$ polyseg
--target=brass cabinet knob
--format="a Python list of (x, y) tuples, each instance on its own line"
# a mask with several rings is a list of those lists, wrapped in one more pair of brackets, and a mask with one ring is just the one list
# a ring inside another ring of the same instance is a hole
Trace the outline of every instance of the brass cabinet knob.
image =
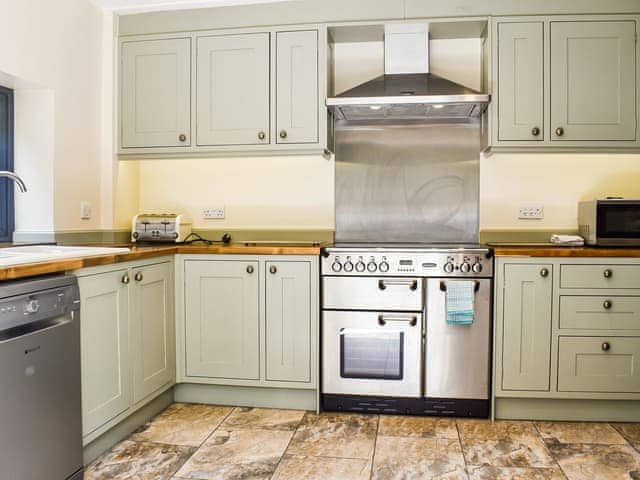
[(605, 269), (603, 273), (603, 274), (605, 278), (609, 278), (612, 277), (613, 271), (609, 269)]
[(130, 277), (126, 274), (121, 278), (121, 282), (124, 284), (129, 284), (130, 282)]
[(603, 342), (601, 347), (603, 351), (608, 351), (610, 348), (610, 344), (607, 342)]
[(264, 140), (266, 137), (266, 135), (264, 131), (260, 131), (258, 134), (259, 141), (260, 140)]
[(549, 274), (549, 270), (546, 268), (542, 268), (540, 271), (540, 275), (543, 277), (547, 277)]
[(540, 134), (540, 130), (539, 127), (533, 127), (531, 131), (531, 134), (534, 136), (538, 136)]
[(564, 130), (563, 127), (557, 127), (555, 130), (555, 134), (558, 136), (562, 136), (564, 134)]
[(252, 274), (254, 271), (254, 267), (251, 265), (250, 265), (246, 267), (246, 271), (248, 274)]
[(287, 133), (286, 130), (281, 130), (279, 134), (280, 138), (285, 139), (287, 137)]
[(142, 272), (137, 272), (134, 277), (135, 281), (139, 282), (143, 280), (144, 277), (143, 276)]
[(179, 137), (179, 141), (181, 142), (185, 142), (187, 137), (186, 138), (186, 134), (180, 134)]
[(606, 309), (611, 309), (612, 305), (612, 302), (609, 300), (605, 300), (603, 303), (603, 307)]
[(271, 265), (273, 266), (270, 266), (269, 270), (271, 274), (275, 274), (277, 271), (277, 267), (275, 265)]

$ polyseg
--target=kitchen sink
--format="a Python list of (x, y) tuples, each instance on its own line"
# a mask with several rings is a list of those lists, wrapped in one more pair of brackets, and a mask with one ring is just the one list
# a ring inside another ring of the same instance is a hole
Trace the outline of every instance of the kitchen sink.
[(26, 246), (9, 247), (0, 249), (0, 267), (30, 263), (36, 263), (71, 258), (78, 258), (101, 255), (124, 253), (129, 252), (129, 248), (99, 247), (84, 247), (68, 246), (46, 245), (30, 245)]

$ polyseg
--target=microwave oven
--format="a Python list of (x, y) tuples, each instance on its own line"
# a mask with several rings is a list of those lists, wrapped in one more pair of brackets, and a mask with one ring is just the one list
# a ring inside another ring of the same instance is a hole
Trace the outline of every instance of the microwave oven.
[(635, 200), (629, 199), (604, 199), (580, 202), (578, 209), (578, 222), (580, 235), (585, 239), (585, 243), (589, 245), (608, 246), (640, 246), (640, 199)]

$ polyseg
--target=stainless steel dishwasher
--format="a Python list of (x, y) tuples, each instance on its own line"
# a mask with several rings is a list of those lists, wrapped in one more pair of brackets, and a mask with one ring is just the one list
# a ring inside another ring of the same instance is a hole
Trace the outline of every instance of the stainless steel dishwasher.
[(0, 478), (20, 480), (80, 480), (83, 474), (82, 455), (79, 291), (75, 277), (57, 275), (12, 282), (0, 282)]

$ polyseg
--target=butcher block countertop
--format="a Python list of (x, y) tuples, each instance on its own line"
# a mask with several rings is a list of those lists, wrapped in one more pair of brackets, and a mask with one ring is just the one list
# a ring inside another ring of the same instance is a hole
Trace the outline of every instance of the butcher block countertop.
[[(119, 244), (115, 245), (104, 244), (99, 246), (123, 247), (130, 247), (130, 252), (101, 255), (81, 258), (67, 258), (42, 262), (30, 263), (0, 267), (0, 281), (74, 270), (85, 268), (171, 255), (176, 254), (235, 254), (258, 255), (319, 255), (323, 244), (307, 242), (299, 243), (276, 242), (278, 243), (237, 243), (208, 245), (204, 244), (176, 245), (154, 245), (136, 246)], [(0, 244), (4, 246), (18, 246), (13, 244)]]
[(640, 257), (640, 248), (636, 247), (632, 248), (622, 247), (576, 247), (558, 246), (551, 244), (530, 244), (524, 245), (513, 244), (509, 245), (505, 244), (488, 244), (494, 251), (495, 256), (547, 257)]

